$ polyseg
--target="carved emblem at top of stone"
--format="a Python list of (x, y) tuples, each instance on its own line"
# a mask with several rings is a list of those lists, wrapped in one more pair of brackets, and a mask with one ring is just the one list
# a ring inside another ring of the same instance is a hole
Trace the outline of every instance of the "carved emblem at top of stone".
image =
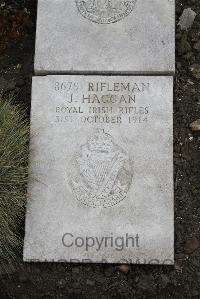
[(82, 16), (88, 19), (93, 22), (100, 24), (108, 24), (117, 22), (123, 19), (131, 13), (135, 7), (136, 1), (138, 0), (84, 0), (75, 0), (76, 2), (77, 7)]

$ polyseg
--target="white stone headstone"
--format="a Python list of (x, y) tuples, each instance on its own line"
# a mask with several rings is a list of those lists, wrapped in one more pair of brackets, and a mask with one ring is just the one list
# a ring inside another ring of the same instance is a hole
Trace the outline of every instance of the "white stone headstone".
[(111, 263), (174, 264), (173, 185), (173, 77), (129, 76), (70, 76), (61, 76), (33, 77), (31, 125), (30, 177), (24, 251), (24, 261), (105, 262)]
[(175, 66), (175, 0), (130, 0), (126, 1), (116, 0), (38, 0), (38, 9), (36, 43), (35, 68), (36, 74), (63, 73), (99, 73), (156, 74), (174, 74)]

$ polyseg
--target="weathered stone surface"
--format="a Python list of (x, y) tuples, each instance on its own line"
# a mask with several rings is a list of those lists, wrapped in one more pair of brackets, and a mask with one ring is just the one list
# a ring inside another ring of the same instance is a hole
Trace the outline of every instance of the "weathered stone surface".
[(175, 7), (174, 0), (139, 0), (125, 1), (112, 1), (100, 0), (96, 1), (88, 0), (84, 1), (76, 0), (39, 0), (38, 7), (35, 70), (36, 74), (51, 73), (68, 73), (113, 72), (134, 74), (141, 73), (159, 74), (160, 73), (173, 74), (175, 67)]
[(74, 76), (50, 76), (33, 78), (31, 132), (29, 200), (27, 212), (24, 257), (24, 261), (58, 261), (128, 263), (173, 263), (173, 153), (172, 149), (173, 145), (173, 81), (173, 77), (115, 76)]

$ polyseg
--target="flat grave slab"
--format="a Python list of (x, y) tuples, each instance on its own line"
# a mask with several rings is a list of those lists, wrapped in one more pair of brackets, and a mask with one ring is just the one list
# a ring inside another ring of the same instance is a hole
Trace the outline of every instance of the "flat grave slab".
[(101, 76), (61, 75), (55, 76), (34, 77), (32, 91), (31, 134), (30, 165), (24, 256), (24, 261), (35, 261), (112, 263), (173, 264), (174, 259), (173, 184), (173, 77), (131, 76)]
[(35, 66), (35, 74), (86, 73), (94, 73), (161, 74), (174, 74), (175, 66), (175, 0), (130, 0), (126, 1), (116, 0), (50, 0), (38, 0), (38, 7), (36, 43)]

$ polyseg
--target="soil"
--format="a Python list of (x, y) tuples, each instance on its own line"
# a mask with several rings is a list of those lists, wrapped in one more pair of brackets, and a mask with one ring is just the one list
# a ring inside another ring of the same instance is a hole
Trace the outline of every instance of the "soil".
[[(9, 276), (5, 275), (0, 275), (1, 298), (18, 298), (22, 299), (31, 298), (157, 298), (200, 298), (200, 215), (199, 192), (199, 174), (200, 164), (198, 152), (199, 146), (199, 132), (192, 132), (189, 125), (200, 117), (200, 43), (200, 0), (188, 0), (182, 1), (176, 0), (176, 23), (177, 27), (176, 36), (176, 68), (174, 106), (174, 169), (175, 191), (175, 266), (150, 266), (134, 265), (120, 268), (115, 265), (94, 265), (88, 264), (82, 265), (60, 264), (25, 264)], [(31, 80), (33, 72), (36, 12), (37, 0), (0, 0), (0, 96), (4, 98), (14, 97), (16, 102), (27, 108), (27, 118), (29, 115), (31, 96)], [(181, 30), (177, 24), (183, 9), (189, 7), (198, 14), (191, 28), (186, 31)]]

